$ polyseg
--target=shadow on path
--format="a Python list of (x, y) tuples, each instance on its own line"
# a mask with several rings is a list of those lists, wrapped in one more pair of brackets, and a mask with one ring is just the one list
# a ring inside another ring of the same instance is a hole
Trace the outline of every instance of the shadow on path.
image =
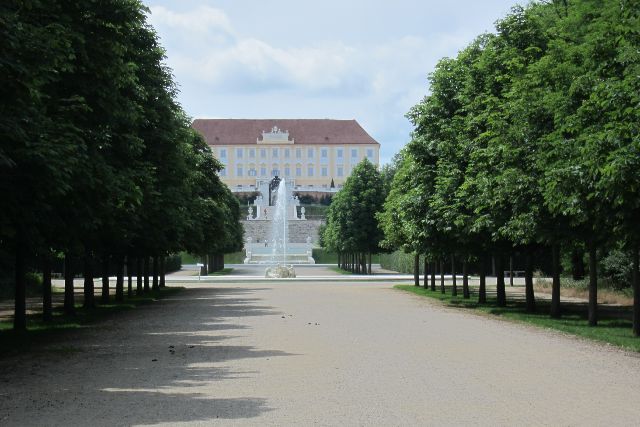
[(174, 296), (92, 325), (84, 330), (67, 334), (44, 352), (31, 354), (26, 357), (13, 357), (0, 361), (0, 400), (0, 425), (82, 424), (93, 418), (98, 425), (146, 424), (203, 421), (219, 418), (227, 419), (252, 418), (272, 409), (263, 397), (249, 396), (218, 396), (212, 383), (258, 376), (259, 372), (234, 370), (228, 367), (230, 361), (242, 359), (281, 357), (294, 355), (280, 350), (225, 344), (250, 327), (243, 323), (243, 318), (259, 316), (281, 316), (280, 312), (269, 306), (263, 305), (256, 295), (261, 289), (212, 288), (208, 289), (187, 289)]

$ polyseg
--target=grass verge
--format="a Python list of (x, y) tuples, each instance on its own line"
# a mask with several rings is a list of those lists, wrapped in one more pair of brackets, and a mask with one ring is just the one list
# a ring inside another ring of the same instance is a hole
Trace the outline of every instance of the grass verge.
[(229, 267), (229, 268), (226, 267), (221, 270), (213, 272), (208, 274), (208, 276), (219, 276), (226, 275), (230, 274), (233, 270), (234, 269)]
[(634, 337), (632, 331), (632, 321), (627, 319), (630, 310), (626, 308), (618, 308), (606, 311), (602, 309), (597, 327), (588, 327), (586, 306), (582, 304), (565, 302), (562, 306), (563, 314), (561, 319), (553, 319), (549, 317), (549, 302), (541, 300), (536, 301), (537, 311), (533, 313), (526, 313), (524, 302), (519, 300), (509, 301), (507, 307), (497, 307), (495, 299), (489, 296), (487, 304), (478, 304), (476, 295), (472, 295), (470, 299), (463, 300), (462, 296), (452, 297), (448, 288), (444, 295), (439, 290), (433, 291), (411, 285), (396, 285), (395, 288), (440, 301), (445, 306), (465, 309), (475, 313), (555, 330), (596, 341), (607, 343), (631, 351), (640, 352), (640, 338)]
[[(80, 305), (76, 305), (76, 314), (72, 316), (65, 315), (60, 306), (54, 309), (52, 322), (43, 322), (41, 313), (27, 315), (27, 330), (23, 332), (16, 332), (12, 330), (13, 321), (0, 321), (0, 357), (27, 352), (41, 345), (55, 342), (61, 335), (70, 331), (85, 328), (100, 321), (106, 320), (117, 313), (133, 309), (141, 305), (145, 305), (182, 291), (183, 287), (168, 287), (153, 291), (145, 295), (131, 297), (120, 303), (112, 303), (104, 305), (99, 305), (94, 308), (86, 309)], [(63, 351), (72, 351), (67, 348)]]
[(348, 275), (355, 274), (350, 271), (342, 269), (336, 266), (329, 266), (328, 268), (332, 271), (339, 273), (339, 274)]

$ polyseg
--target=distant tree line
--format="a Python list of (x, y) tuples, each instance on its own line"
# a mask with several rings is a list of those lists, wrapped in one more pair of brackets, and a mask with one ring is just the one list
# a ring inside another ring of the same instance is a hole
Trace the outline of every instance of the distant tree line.
[[(116, 301), (124, 300), (124, 265), (128, 266), (127, 294), (133, 294), (132, 271), (137, 272), (135, 292), (141, 293), (164, 285), (164, 256), (182, 250), (197, 254), (220, 254), (237, 250), (242, 243), (239, 205), (227, 187), (221, 183), (216, 172), (222, 168), (202, 138), (190, 126), (190, 121), (176, 101), (176, 87), (169, 69), (162, 63), (166, 55), (146, 17), (147, 9), (137, 0), (86, 0), (82, 1), (8, 0), (0, 3), (0, 192), (2, 199), (0, 213), (0, 257), (11, 258), (15, 277), (15, 329), (25, 329), (25, 272), (36, 264), (42, 272), (44, 284), (43, 313), (46, 320), (51, 318), (51, 262), (54, 257), (64, 257), (65, 290), (64, 311), (74, 313), (73, 277), (80, 272), (84, 278), (84, 306), (95, 306), (93, 276), (103, 274), (102, 303), (109, 301), (108, 273), (111, 264), (117, 266)], [(94, 259), (100, 260), (101, 271), (93, 271)]]
[(549, 0), (515, 8), (496, 24), (496, 33), (480, 35), (454, 58), (443, 58), (429, 77), (430, 93), (407, 114), (415, 127), (411, 140), (398, 157), (396, 171), (379, 220), (385, 236), (383, 245), (425, 255), (432, 273), (431, 288), (435, 290), (435, 268), (444, 271), (443, 261), (451, 262), (453, 272), (461, 263), (465, 297), (468, 262), (480, 260), (480, 302), (486, 301), (486, 258), (493, 256), (496, 262), (498, 306), (506, 305), (504, 257), (516, 251), (525, 257), (526, 309), (535, 310), (532, 275), (535, 262), (542, 254), (551, 254), (553, 282), (550, 316), (560, 317), (560, 252), (569, 252), (579, 265), (585, 252), (588, 257), (589, 290), (588, 323), (594, 326), (598, 323), (597, 299), (598, 257), (606, 250), (617, 249), (630, 259), (634, 294), (634, 334), (640, 335), (640, 304), (639, 271), (640, 223), (640, 3), (636, 0)]

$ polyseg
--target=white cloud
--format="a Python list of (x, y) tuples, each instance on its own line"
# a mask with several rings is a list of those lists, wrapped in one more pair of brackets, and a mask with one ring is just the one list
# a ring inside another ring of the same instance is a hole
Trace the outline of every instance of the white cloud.
[(164, 26), (181, 31), (186, 31), (194, 35), (205, 36), (214, 32), (223, 32), (229, 34), (233, 34), (234, 32), (229, 19), (223, 11), (209, 6), (201, 6), (190, 11), (179, 13), (162, 6), (150, 6), (151, 14), (150, 20), (153, 25), (157, 27), (162, 27)]
[(180, 99), (187, 112), (195, 116), (240, 117), (310, 117), (355, 118), (382, 144), (381, 158), (388, 159), (408, 140), (411, 126), (403, 115), (427, 93), (427, 76), (441, 56), (452, 55), (474, 37), (473, 29), (462, 27), (444, 32), (430, 32), (417, 36), (394, 32), (374, 43), (358, 41), (345, 42), (320, 36), (298, 43), (294, 41), (268, 39), (268, 28), (249, 36), (242, 33), (223, 10), (208, 6), (199, 6), (179, 11), (163, 6), (151, 6), (150, 22), (156, 28), (167, 51), (167, 63), (173, 70), (182, 92)]

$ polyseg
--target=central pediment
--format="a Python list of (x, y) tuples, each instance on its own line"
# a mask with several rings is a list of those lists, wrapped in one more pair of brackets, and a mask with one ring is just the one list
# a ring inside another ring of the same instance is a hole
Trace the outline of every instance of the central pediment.
[(295, 140), (289, 138), (289, 130), (280, 130), (277, 126), (273, 126), (270, 131), (262, 131), (262, 139), (257, 138), (257, 144), (293, 144)]

